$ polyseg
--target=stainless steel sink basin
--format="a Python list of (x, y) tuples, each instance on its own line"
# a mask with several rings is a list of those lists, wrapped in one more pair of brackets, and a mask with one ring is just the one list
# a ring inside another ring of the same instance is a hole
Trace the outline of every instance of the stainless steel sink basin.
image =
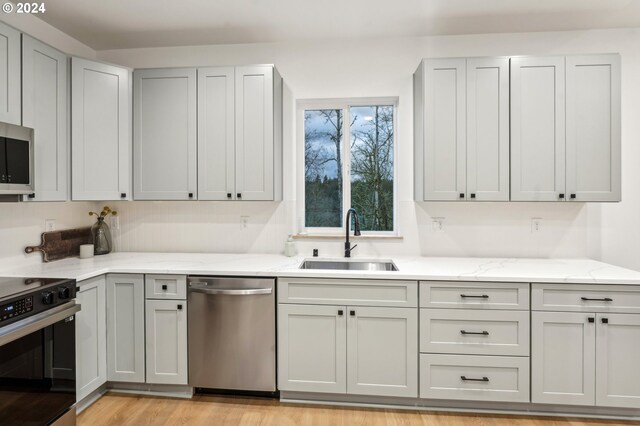
[(392, 261), (388, 260), (373, 261), (355, 260), (351, 261), (341, 260), (306, 260), (300, 265), (300, 269), (331, 270), (349, 270), (372, 271), (398, 271), (398, 269)]

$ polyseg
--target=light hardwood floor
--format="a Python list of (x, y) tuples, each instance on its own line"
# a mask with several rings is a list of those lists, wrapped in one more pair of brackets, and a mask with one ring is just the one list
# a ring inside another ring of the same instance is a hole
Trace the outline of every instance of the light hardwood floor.
[(148, 397), (108, 393), (78, 416), (78, 426), (109, 425), (194, 425), (292, 426), (296, 425), (327, 426), (468, 426), (594, 426), (632, 424), (613, 421), (538, 417), (494, 416), (442, 413), (407, 410), (373, 409), (284, 404), (275, 400), (252, 398), (209, 396), (197, 396), (190, 400), (182, 399)]

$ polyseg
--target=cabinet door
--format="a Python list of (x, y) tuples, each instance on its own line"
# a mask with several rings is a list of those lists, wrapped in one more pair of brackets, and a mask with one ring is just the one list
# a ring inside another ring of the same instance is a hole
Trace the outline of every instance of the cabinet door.
[(106, 344), (106, 304), (105, 277), (101, 276), (78, 283), (80, 289), (77, 295), (77, 301), (81, 306), (81, 310), (76, 315), (76, 395), (78, 402), (106, 383), (107, 377)]
[(467, 59), (467, 84), (466, 88), (467, 104), (467, 182), (466, 195), (467, 199), (482, 201), (509, 201), (509, 58), (504, 58), (479, 58)]
[(296, 391), (338, 393), (346, 393), (346, 379), (346, 308), (341, 306), (286, 305), (279, 304), (278, 309), (278, 389), (286, 391)]
[(158, 300), (146, 300), (146, 382), (154, 384), (175, 384), (186, 385), (188, 381), (188, 367), (187, 326), (187, 306), (186, 301)]
[(131, 132), (130, 107), (131, 103), (130, 84), (130, 71), (124, 68), (79, 58), (72, 58), (72, 77), (71, 81), (72, 105), (71, 109), (72, 159), (72, 200), (116, 200), (125, 199), (130, 196), (131, 180), (130, 164)]
[(577, 405), (595, 405), (595, 314), (585, 313), (541, 312), (532, 312), (532, 339), (531, 343), (532, 351), (532, 402), (539, 403)]
[(185, 200), (196, 199), (196, 167), (197, 163), (196, 122), (196, 69), (146, 69), (134, 71), (134, 199), (139, 200)]
[(553, 201), (565, 199), (565, 78), (564, 71), (565, 59), (561, 56), (549, 57), (523, 57), (511, 59), (511, 201)]
[(235, 119), (236, 133), (236, 195), (239, 200), (274, 200), (274, 69), (270, 66), (247, 66), (235, 68), (235, 104), (236, 112)]
[(198, 69), (198, 200), (231, 200), (236, 199), (235, 183), (235, 152), (234, 67), (218, 67)]
[(466, 189), (466, 59), (434, 59), (425, 61), (424, 118), (425, 127), (424, 140), (424, 201), (441, 201), (464, 200)]
[(640, 408), (640, 370), (638, 366), (638, 356), (640, 352), (640, 315), (620, 314), (597, 314), (596, 381), (596, 405), (600, 406)]
[(418, 310), (410, 308), (354, 307), (348, 307), (349, 314), (347, 326), (347, 393), (351, 394), (408, 397), (418, 397)]
[(35, 193), (30, 196), (25, 196), (23, 200), (46, 201), (66, 201), (68, 197), (68, 176), (69, 142), (67, 128), (68, 117), (67, 68), (67, 55), (26, 35), (22, 36), (22, 59), (23, 125), (35, 129), (34, 150), (34, 163)]
[(145, 347), (144, 310), (145, 306), (144, 295), (144, 282), (143, 275), (117, 274), (108, 274), (107, 279), (107, 374), (108, 381), (131, 382), (143, 383), (145, 379)]
[(20, 32), (0, 22), (0, 121), (17, 125), (21, 125), (21, 97), (20, 74), (21, 65), (20, 38)]
[(620, 201), (621, 159), (621, 141), (620, 56), (616, 54), (603, 55), (571, 56), (566, 57), (566, 184), (569, 201)]

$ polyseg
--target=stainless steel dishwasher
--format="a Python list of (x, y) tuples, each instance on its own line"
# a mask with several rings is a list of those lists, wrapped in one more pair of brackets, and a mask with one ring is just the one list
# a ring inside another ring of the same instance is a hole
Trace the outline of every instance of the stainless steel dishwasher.
[(189, 385), (195, 388), (252, 392), (276, 393), (276, 382), (275, 279), (189, 276), (188, 284)]

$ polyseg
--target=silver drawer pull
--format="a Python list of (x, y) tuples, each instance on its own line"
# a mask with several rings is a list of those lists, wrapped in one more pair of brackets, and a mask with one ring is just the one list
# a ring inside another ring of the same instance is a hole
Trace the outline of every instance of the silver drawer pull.
[(481, 335), (488, 336), (490, 332), (486, 331), (476, 332), (472, 332), (464, 330), (460, 330), (460, 333), (463, 335)]
[(489, 382), (489, 378), (488, 377), (476, 378), (469, 378), (465, 376), (460, 376), (463, 381), (467, 381), (482, 382)]
[(487, 295), (472, 295), (460, 294), (460, 297), (463, 298), (476, 298), (487, 299), (490, 297)]

